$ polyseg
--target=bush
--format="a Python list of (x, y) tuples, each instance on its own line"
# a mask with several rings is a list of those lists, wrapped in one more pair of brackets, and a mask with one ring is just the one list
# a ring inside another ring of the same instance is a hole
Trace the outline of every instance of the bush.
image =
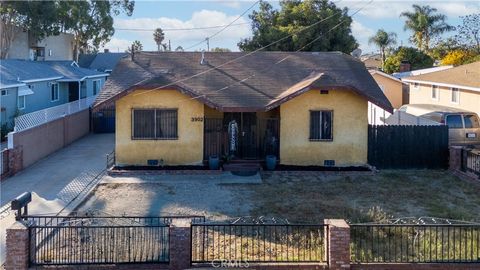
[(428, 55), (422, 52), (415, 48), (409, 47), (399, 47), (395, 52), (386, 59), (384, 67), (384, 72), (388, 73), (392, 73), (400, 71), (400, 65), (402, 61), (406, 61), (410, 63), (411, 67), (411, 70), (415, 70), (420, 69), (432, 67), (434, 62), (434, 59)]

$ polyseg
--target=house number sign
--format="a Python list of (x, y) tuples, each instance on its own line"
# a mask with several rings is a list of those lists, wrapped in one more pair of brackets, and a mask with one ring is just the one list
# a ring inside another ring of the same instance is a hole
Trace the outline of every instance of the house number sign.
[(191, 122), (203, 122), (203, 117), (191, 117)]

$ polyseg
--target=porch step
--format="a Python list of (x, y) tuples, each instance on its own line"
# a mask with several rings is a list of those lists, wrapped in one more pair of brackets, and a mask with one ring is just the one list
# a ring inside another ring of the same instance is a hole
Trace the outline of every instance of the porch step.
[(258, 172), (261, 168), (261, 167), (260, 163), (256, 162), (257, 163), (249, 162), (243, 162), (239, 163), (235, 162), (233, 163), (223, 164), (223, 167), (224, 171), (239, 172)]

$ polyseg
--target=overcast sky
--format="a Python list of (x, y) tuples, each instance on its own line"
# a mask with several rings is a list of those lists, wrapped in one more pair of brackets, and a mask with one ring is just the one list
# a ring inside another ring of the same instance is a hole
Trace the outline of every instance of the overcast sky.
[[(143, 45), (144, 50), (151, 51), (158, 49), (153, 39), (153, 29), (159, 27), (165, 30), (166, 40), (170, 40), (172, 49), (181, 46), (186, 49), (218, 31), (220, 29), (210, 29), (187, 31), (175, 31), (167, 29), (191, 28), (227, 25), (235, 19), (252, 5), (255, 1), (224, 1), (220, 0), (202, 1), (166, 1), (162, 0), (154, 1), (148, 1), (136, 0), (134, 14), (130, 17), (123, 15), (116, 17), (114, 24), (116, 31), (112, 39), (105, 47), (115, 52), (123, 52), (135, 40), (140, 40)], [(456, 26), (461, 23), (459, 16), (480, 12), (480, 1), (403, 1), (375, 0), (367, 6), (368, 0), (336, 0), (337, 5), (341, 7), (348, 7), (350, 15), (362, 7), (365, 7), (353, 17), (352, 32), (364, 53), (376, 51), (375, 47), (368, 44), (368, 39), (380, 28), (397, 33), (398, 37), (398, 44), (411, 45), (408, 40), (410, 33), (403, 30), (404, 19), (399, 17), (400, 13), (407, 10), (412, 10), (411, 4), (428, 5), (437, 8), (439, 12), (447, 15), (449, 24)], [(229, 48), (234, 51), (238, 51), (237, 43), (241, 39), (251, 35), (248, 15), (250, 11), (221, 33), (210, 40), (210, 48), (217, 47)], [(190, 50), (199, 50), (206, 49), (206, 44), (202, 43)], [(278, 1), (269, 1), (274, 7), (278, 7)], [(130, 31), (121, 29), (140, 29), (144, 31)], [(258, 9), (258, 5), (252, 9)]]

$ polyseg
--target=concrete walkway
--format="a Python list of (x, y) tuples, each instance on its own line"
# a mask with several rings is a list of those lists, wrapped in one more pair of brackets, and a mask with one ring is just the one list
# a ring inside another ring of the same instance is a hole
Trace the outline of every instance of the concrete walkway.
[[(106, 155), (114, 150), (114, 134), (91, 134), (60, 150), (43, 159), (22, 171), (0, 183), (0, 204), (3, 210), (11, 200), (23, 192), (30, 191), (34, 192), (32, 202), (29, 206), (29, 214), (56, 214), (66, 206), (70, 202), (99, 174), (106, 168)], [(14, 213), (0, 215), (0, 262), (3, 263), (5, 258), (5, 229), (14, 223)], [(70, 204), (67, 210), (71, 210), (76, 205)]]

